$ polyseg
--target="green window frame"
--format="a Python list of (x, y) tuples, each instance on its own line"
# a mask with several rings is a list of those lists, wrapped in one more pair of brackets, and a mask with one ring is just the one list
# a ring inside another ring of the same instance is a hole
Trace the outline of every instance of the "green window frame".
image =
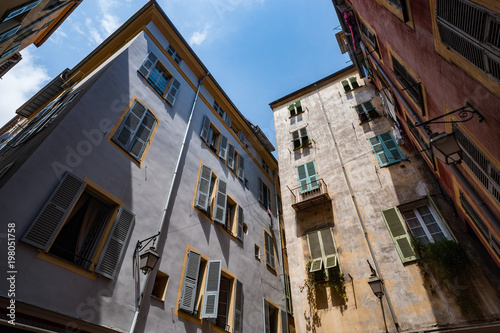
[(373, 151), (375, 154), (381, 168), (401, 161), (405, 159), (404, 155), (399, 148), (391, 133), (389, 131), (368, 139)]
[(360, 87), (359, 83), (357, 82), (357, 78), (358, 77), (354, 76), (347, 79), (341, 81), (341, 83), (343, 87), (345, 92), (348, 92), (357, 88)]
[(379, 115), (371, 101), (367, 101), (369, 102), (362, 103), (353, 107), (355, 108), (359, 121), (362, 122), (368, 121), (378, 117)]
[(298, 115), (304, 112), (301, 103), (300, 99), (299, 101), (296, 102), (289, 105), (288, 108), (290, 116), (290, 118)]

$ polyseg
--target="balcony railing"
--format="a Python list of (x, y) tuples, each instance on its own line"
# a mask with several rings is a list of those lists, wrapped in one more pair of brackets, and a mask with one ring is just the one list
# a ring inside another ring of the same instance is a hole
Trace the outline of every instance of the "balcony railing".
[(328, 191), (327, 186), (323, 179), (319, 179), (308, 183), (301, 184), (300, 186), (290, 189), (292, 196), (292, 206), (294, 210), (305, 209), (331, 200)]

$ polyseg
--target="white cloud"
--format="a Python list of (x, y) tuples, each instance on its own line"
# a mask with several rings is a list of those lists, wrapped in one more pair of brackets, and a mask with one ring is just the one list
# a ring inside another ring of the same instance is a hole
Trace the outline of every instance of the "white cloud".
[(104, 40), (97, 29), (94, 25), (91, 18), (86, 18), (85, 21), (86, 26), (88, 30), (88, 37), (90, 41), (95, 43), (98, 44), (99, 44)]
[(23, 59), (6, 74), (3, 77), (0, 81), (0, 99), (2, 102), (0, 105), (0, 126), (2, 126), (16, 115), (15, 110), (23, 104), (37, 92), (50, 78), (46, 68), (37, 65), (37, 57), (33, 55), (31, 50), (35, 46), (30, 46), (21, 52)]
[(101, 19), (101, 27), (107, 35), (109, 35), (115, 31), (119, 26), (119, 17), (106, 13)]
[(58, 44), (62, 44), (64, 39), (68, 37), (67, 34), (62, 31), (60, 27), (59, 29), (55, 31), (49, 40), (50, 41), (53, 43)]
[(198, 31), (194, 32), (192, 36), (189, 39), (189, 44), (192, 45), (199, 45), (206, 40), (206, 39), (208, 35), (208, 31), (209, 27), (207, 25), (204, 30), (202, 32)]
[(111, 9), (118, 6), (119, 4), (119, 2), (115, 0), (98, 0), (99, 7), (100, 7), (102, 12), (105, 13), (106, 13)]

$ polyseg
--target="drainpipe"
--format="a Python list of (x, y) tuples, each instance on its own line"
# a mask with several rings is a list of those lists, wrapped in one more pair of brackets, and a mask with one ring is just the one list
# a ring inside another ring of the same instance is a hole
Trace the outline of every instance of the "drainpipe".
[[(356, 210), (357, 215), (365, 237), (376, 271), (379, 277), (383, 280), (378, 264), (373, 251), (372, 246), (367, 233), (363, 219), (359, 210), (359, 208), (349, 180), (342, 157), (329, 120), (326, 112), (324, 106), (322, 99), (316, 84), (314, 84), (317, 93), (319, 98), (322, 109), (328, 125), (329, 130), (335, 146), (341, 165), (343, 174), (346, 182), (348, 186), (350, 195)], [(384, 284), (382, 286), (395, 326), (398, 332), (400, 332), (400, 328), (393, 309), (391, 301)]]
[[(188, 120), (183, 140), (180, 151), (172, 178), (171, 184), (165, 204), (160, 223), (158, 230), (158, 238), (161, 237), (161, 233), (163, 229), (165, 223), (166, 217), (167, 212), (170, 207), (170, 203), (174, 186), (178, 172), (181, 159), (184, 155), (186, 142), (195, 108), (203, 81), (209, 74), (208, 72), (204, 77), (198, 81), (198, 85), (196, 93)], [(130, 333), (133, 333), (135, 329), (142, 304), (144, 300), (144, 293), (149, 283), (152, 274), (148, 274), (146, 280), (141, 289), (139, 299), (136, 305), (136, 309), (134, 315), (130, 330)]]

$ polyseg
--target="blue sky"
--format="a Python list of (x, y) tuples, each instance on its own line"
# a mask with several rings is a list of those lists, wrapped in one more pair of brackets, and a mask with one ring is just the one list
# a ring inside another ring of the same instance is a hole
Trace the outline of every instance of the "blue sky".
[[(339, 25), (331, 0), (158, 0), (159, 4), (240, 111), (252, 122), (260, 127), (275, 145), (273, 118), (269, 103), (349, 65), (347, 55), (341, 54), (335, 38)], [(49, 81), (66, 68), (72, 68), (147, 2), (136, 0), (85, 0), (41, 48), (31, 46), (22, 51), (23, 60), (0, 80), (0, 124), (4, 124), (15, 115), (15, 110)]]

